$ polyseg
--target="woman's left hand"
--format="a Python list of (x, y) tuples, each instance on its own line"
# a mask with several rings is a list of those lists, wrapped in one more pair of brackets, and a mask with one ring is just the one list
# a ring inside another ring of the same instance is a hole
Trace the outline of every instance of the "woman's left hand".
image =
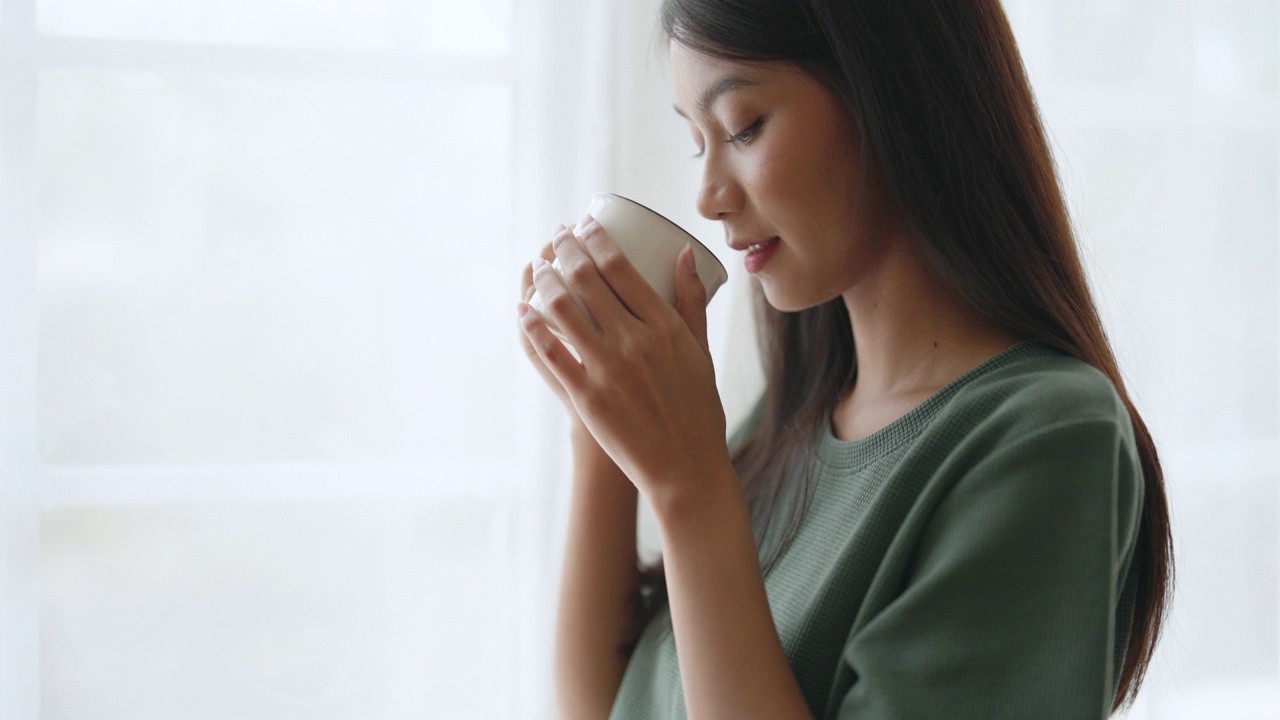
[[(707, 338), (706, 291), (693, 266), (692, 247), (681, 252), (676, 271), (677, 306), (673, 307), (648, 284), (599, 224), (588, 216), (578, 229), (579, 237), (558, 225), (553, 246), (564, 280), (548, 264), (534, 270), (534, 282), (548, 313), (582, 358), (580, 363), (548, 327), (538, 311), (530, 307), (521, 318), (522, 328), (539, 354), (566, 389), (587, 430), (659, 512), (677, 497), (702, 496), (699, 481), (709, 483), (724, 478), (723, 468), (731, 466), (725, 437), (726, 421), (718, 391)], [(580, 297), (599, 326), (594, 326), (568, 292), (566, 281)]]

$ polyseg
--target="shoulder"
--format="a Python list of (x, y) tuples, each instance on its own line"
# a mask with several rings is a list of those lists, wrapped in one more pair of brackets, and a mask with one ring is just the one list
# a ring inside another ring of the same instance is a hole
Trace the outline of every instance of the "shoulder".
[(1133, 432), (1128, 410), (1112, 382), (1104, 373), (1084, 361), (1036, 343), (1016, 360), (978, 375), (961, 387), (939, 413), (934, 423), (954, 438), (969, 437), (998, 445), (1045, 433), (1055, 428), (1066, 428), (1084, 425), (1110, 429), (1122, 444), (1133, 446)]
[(1076, 492), (1093, 493), (1111, 490), (1125, 507), (1135, 507), (1141, 496), (1142, 473), (1140, 457), (1129, 412), (1116, 388), (1105, 374), (1084, 361), (1036, 343), (1013, 360), (981, 372), (960, 387), (922, 432), (909, 453), (912, 467), (931, 476), (932, 491), (945, 494), (960, 486), (992, 493), (1015, 487), (1017, 493), (1038, 492), (1056, 484), (1070, 484)]
[(961, 533), (978, 526), (968, 514), (996, 507), (1009, 523), (1036, 518), (1032, 525), (1044, 525), (1049, 517), (1070, 516), (1077, 527), (1103, 527), (1113, 522), (1121, 553), (1131, 551), (1138, 526), (1143, 491), (1141, 462), (1128, 409), (1107, 375), (1077, 358), (1041, 346), (1034, 352), (975, 377), (958, 390), (921, 435), (908, 461), (929, 478), (919, 500), (938, 533), (948, 528)]

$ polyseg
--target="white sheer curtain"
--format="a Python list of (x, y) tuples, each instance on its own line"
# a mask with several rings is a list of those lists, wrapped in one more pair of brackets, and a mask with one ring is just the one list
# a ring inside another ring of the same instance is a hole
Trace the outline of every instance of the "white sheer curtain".
[[(518, 351), (515, 310), (519, 270), (546, 241), (551, 223), (576, 221), (592, 190), (622, 191), (670, 214), (722, 256), (731, 278), (708, 310), (718, 383), (731, 427), (761, 386), (743, 267), (723, 246), (721, 229), (693, 212), (700, 167), (672, 101), (662, 55), (650, 52), (656, 0), (605, 3), (592, 0), (324, 0), (0, 0), (0, 662), (0, 718), (552, 718), (550, 647), (570, 470), (562, 413)], [(1280, 165), (1277, 0), (1015, 1), (1007, 3), (1049, 126), (1095, 289), (1125, 373), (1165, 455), (1180, 571), (1174, 614), (1134, 718), (1279, 718), (1280, 410), (1277, 169)], [(658, 551), (651, 513), (642, 506), (641, 551)]]
[(547, 240), (552, 222), (577, 220), (592, 190), (614, 189), (615, 125), (617, 11), (589, 0), (247, 2), (243, 0), (6, 0), (0, 11), (0, 520), (0, 718), (502, 718), (551, 716), (550, 635), (559, 547), (554, 546), (558, 486), (566, 477), (560, 411), (518, 352), (516, 310), (520, 269)]

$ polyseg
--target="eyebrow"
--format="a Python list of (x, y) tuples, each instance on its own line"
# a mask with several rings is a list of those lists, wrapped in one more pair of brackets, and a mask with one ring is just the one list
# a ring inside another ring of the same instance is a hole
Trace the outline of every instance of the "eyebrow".
[[(727, 76), (719, 80), (707, 89), (699, 98), (696, 104), (698, 110), (701, 115), (706, 116), (709, 112), (711, 107), (720, 96), (734, 90), (749, 86), (756, 85), (756, 81), (739, 76)], [(672, 105), (676, 113), (688, 120), (688, 116), (677, 106)]]

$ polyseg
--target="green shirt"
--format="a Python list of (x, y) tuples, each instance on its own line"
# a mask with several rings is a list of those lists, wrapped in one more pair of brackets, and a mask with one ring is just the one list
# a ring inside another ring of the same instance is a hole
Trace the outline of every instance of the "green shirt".
[[(1107, 718), (1118, 679), (1131, 623), (1138, 568), (1133, 557), (1142, 500), (1142, 474), (1128, 412), (1107, 377), (1090, 365), (1031, 340), (1007, 349), (947, 385), (909, 413), (869, 437), (849, 443), (836, 438), (828, 421), (819, 448), (813, 497), (793, 544), (764, 581), (775, 627), (813, 717), (826, 720), (1054, 718)], [(626, 670), (609, 720), (686, 718), (670, 612), (663, 609), (645, 629)], [(731, 437), (730, 448), (745, 440), (760, 417), (760, 402)]]

